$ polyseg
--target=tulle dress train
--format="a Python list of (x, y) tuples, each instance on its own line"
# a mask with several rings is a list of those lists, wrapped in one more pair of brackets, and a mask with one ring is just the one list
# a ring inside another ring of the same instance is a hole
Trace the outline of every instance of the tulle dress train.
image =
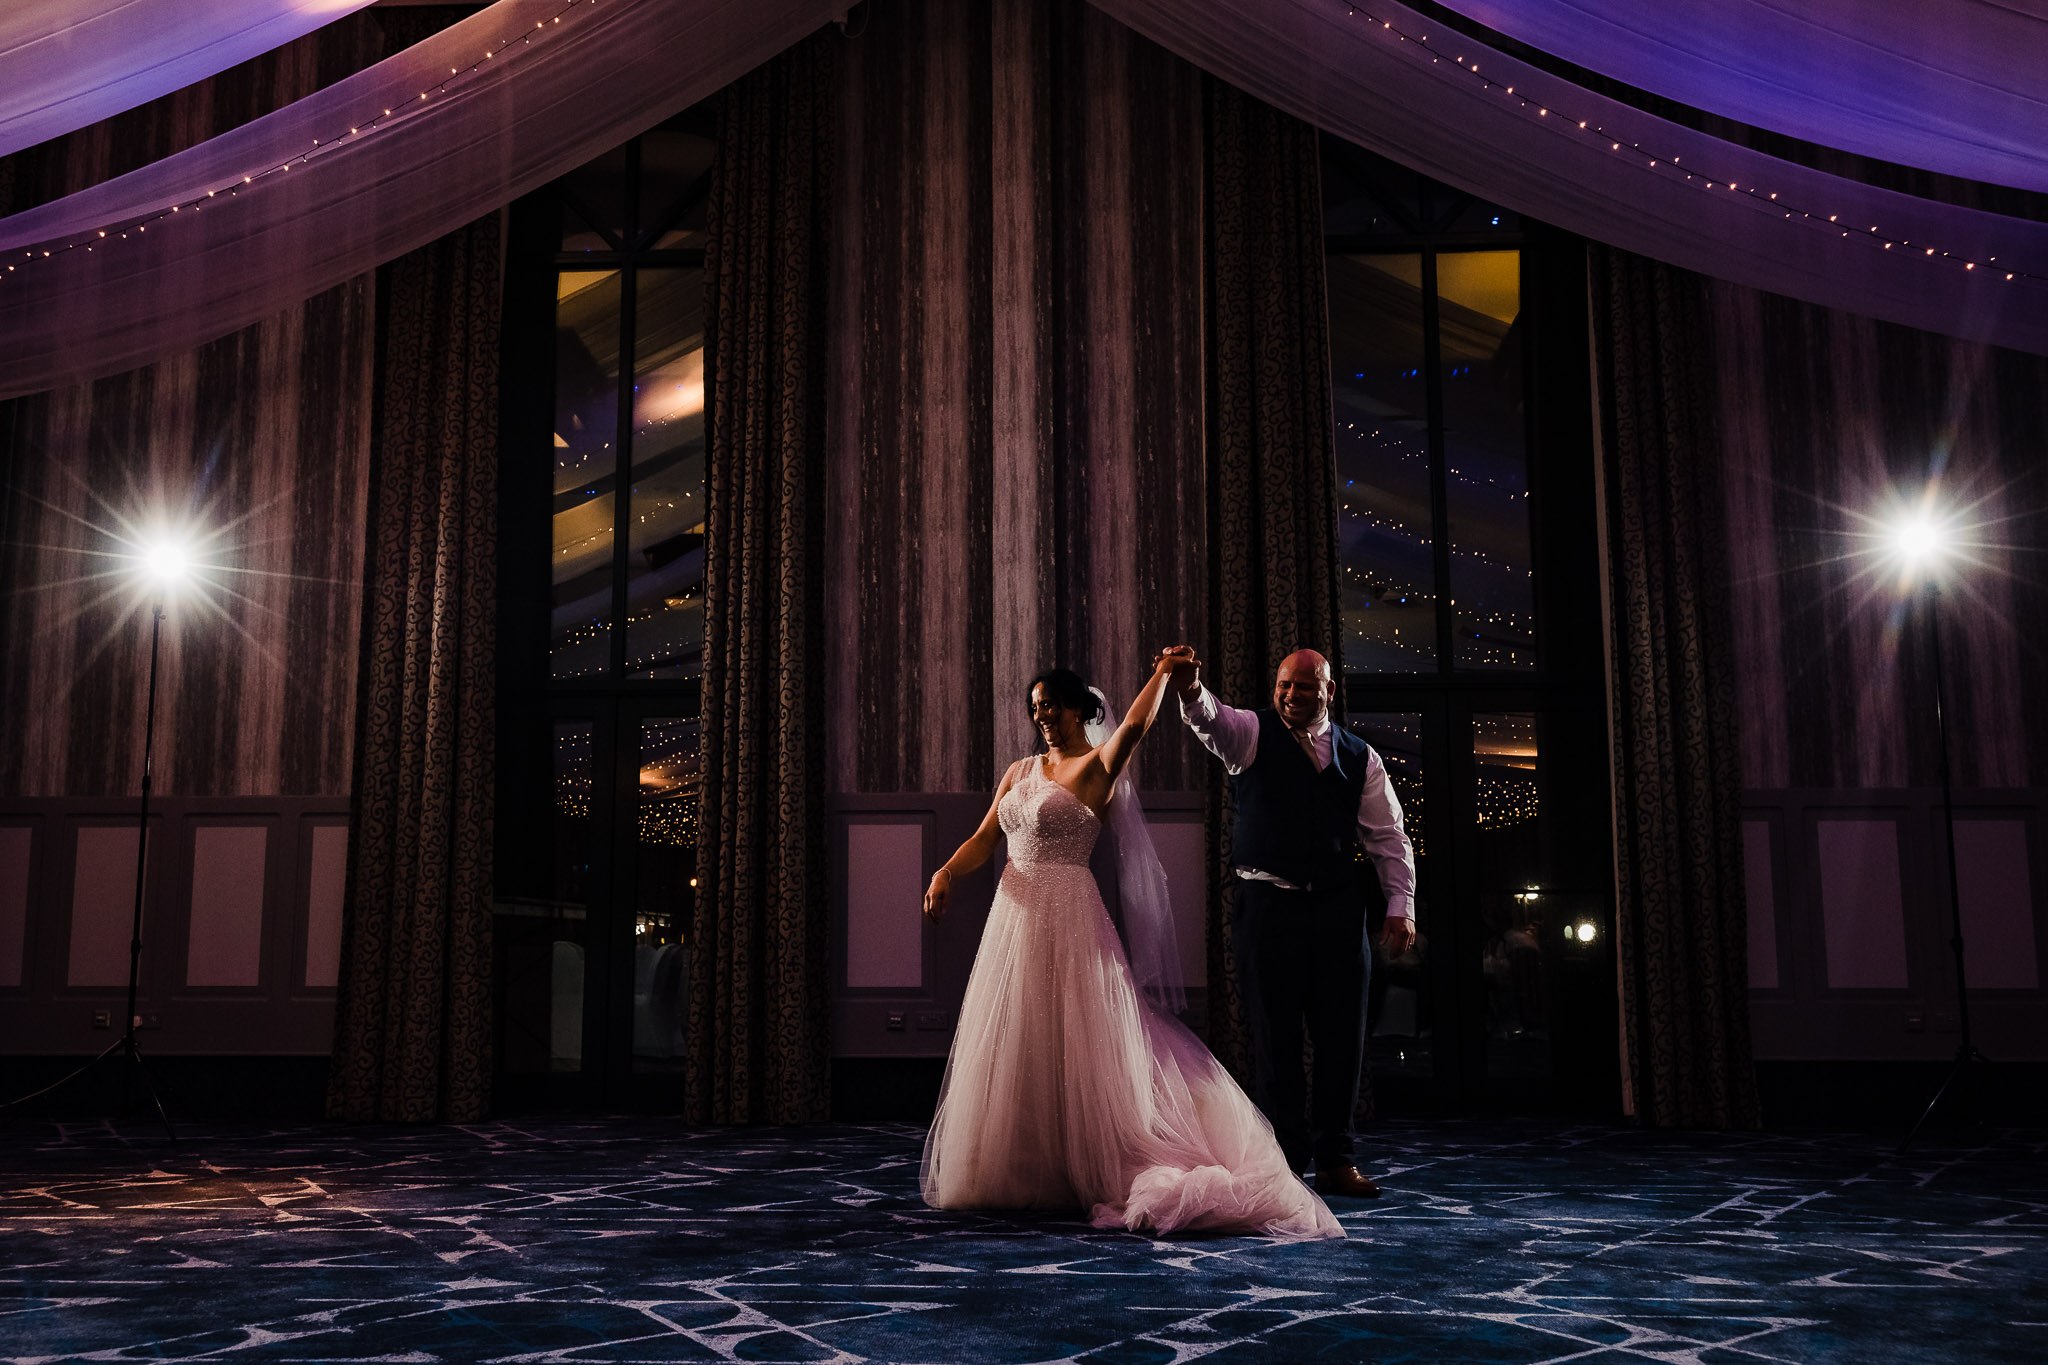
[(1101, 827), (1094, 812), (1033, 762), (998, 807), (1009, 856), (976, 957), (923, 1162), (922, 1181), (926, 1202), (941, 1208), (1081, 1208), (1095, 1225), (1164, 1234), (1186, 1230), (1230, 1231), (1302, 1239), (1345, 1235), (1326, 1205), (1290, 1169), (1266, 1120), (1195, 1034), (1142, 999), (1088, 863)]

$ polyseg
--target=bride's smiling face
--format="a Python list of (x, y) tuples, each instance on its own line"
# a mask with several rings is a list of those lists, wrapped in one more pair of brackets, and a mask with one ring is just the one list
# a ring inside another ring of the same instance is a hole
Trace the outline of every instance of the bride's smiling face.
[(1030, 696), (1030, 706), (1032, 718), (1048, 748), (1070, 748), (1080, 739), (1083, 727), (1078, 711), (1061, 705), (1052, 698), (1044, 683), (1033, 685)]

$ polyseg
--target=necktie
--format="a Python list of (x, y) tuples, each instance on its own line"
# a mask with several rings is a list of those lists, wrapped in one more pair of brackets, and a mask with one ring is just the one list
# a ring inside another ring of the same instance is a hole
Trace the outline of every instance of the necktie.
[(1315, 741), (1306, 729), (1296, 729), (1290, 731), (1310, 760), (1312, 766), (1320, 770), (1320, 761)]

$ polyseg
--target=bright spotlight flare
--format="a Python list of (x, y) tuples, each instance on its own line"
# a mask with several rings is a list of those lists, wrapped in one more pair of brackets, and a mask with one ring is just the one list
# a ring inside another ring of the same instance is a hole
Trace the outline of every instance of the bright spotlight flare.
[(194, 566), (193, 557), (187, 545), (164, 537), (146, 546), (137, 558), (143, 572), (164, 587), (174, 586), (184, 581), (190, 574)]
[(1933, 579), (1957, 549), (1959, 528), (1953, 515), (1938, 515), (1931, 489), (1929, 494), (1916, 503), (1899, 508), (1883, 525), (1881, 534), (1889, 556), (1900, 567), (1904, 587)]
[(199, 589), (214, 567), (203, 560), (200, 537), (188, 528), (161, 524), (154, 529), (137, 533), (128, 539), (121, 557), (135, 587), (148, 598), (164, 602)]

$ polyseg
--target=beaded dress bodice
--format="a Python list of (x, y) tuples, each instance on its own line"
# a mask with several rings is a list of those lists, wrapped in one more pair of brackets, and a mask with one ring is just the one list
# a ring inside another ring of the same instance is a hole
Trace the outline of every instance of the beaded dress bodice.
[(998, 809), (999, 820), (1008, 842), (1007, 855), (1011, 864), (1025, 870), (1044, 865), (1087, 866), (1102, 827), (1098, 818), (1078, 797), (1045, 774), (1041, 761), (1032, 759), (1027, 774), (1013, 785)]

